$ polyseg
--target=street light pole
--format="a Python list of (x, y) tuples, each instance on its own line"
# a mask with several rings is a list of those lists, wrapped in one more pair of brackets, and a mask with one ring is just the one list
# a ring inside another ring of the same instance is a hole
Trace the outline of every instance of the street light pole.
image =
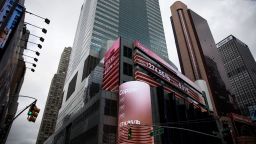
[(5, 127), (0, 131), (0, 143), (3, 143), (5, 139), (3, 139), (3, 137), (6, 133), (12, 124), (15, 119), (19, 116), (27, 109), (37, 101), (37, 99), (29, 96), (25, 96), (21, 95), (18, 97), (24, 97), (34, 99), (34, 101), (27, 106), (20, 112), (12, 119), (6, 123)]

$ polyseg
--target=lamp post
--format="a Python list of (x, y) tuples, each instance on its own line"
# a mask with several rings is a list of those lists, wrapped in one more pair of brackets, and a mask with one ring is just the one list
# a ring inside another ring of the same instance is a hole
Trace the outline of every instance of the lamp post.
[(35, 69), (27, 67), (25, 68), (32, 70), (30, 71), (35, 72)]
[(40, 38), (38, 39), (42, 42), (44, 42), (44, 38), (42, 37), (40, 37), (30, 33), (29, 35), (31, 35), (35, 37)]
[(37, 64), (33, 63), (20, 59), (17, 60), (22, 61), (26, 63), (32, 64), (33, 67), (36, 67), (36, 65)]
[(40, 29), (42, 30), (42, 32), (46, 34), (47, 32), (48, 31), (44, 28), (42, 28), (33, 24), (27, 23), (29, 22), (24, 22), (25, 25), (27, 25), (27, 24)]
[(21, 55), (31, 58), (36, 62), (38, 62), (38, 59), (31, 56), (30, 56), (23, 54)]
[(42, 46), (42, 45), (37, 43), (26, 40), (20, 39), (22, 41), (26, 42), (37, 45), (39, 49), (40, 48), (41, 50)]
[(28, 11), (24, 11), (27, 13), (35, 16), (39, 18), (44, 19), (44, 22), (47, 24), (51, 23), (49, 22), (51, 21), (47, 18), (42, 17), (38, 15)]
[(21, 49), (28, 50), (34, 52), (36, 52), (34, 53), (38, 56), (41, 54), (37, 51), (36, 51), (26, 48), (21, 47)]

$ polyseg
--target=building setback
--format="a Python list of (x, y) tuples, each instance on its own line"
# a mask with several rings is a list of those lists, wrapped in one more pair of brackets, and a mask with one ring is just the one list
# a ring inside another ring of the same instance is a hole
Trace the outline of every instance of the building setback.
[(52, 80), (45, 108), (38, 135), (36, 144), (43, 144), (46, 139), (51, 135), (54, 133), (55, 129), (56, 122), (57, 120), (58, 112), (61, 106), (63, 98), (63, 88), (65, 80), (67, 70), (69, 62), (71, 51), (72, 50), (71, 47), (65, 47), (63, 51), (61, 56), (57, 72), (54, 76)]
[(255, 113), (256, 107), (256, 63), (247, 45), (232, 35), (231, 35), (217, 43), (217, 47), (222, 59), (224, 63), (225, 69), (227, 73), (229, 80), (231, 84), (231, 87), (234, 93), (236, 102), (240, 111), (243, 115), (249, 116), (251, 111), (251, 114)]
[(171, 11), (172, 15), (171, 19), (176, 45), (181, 66), (181, 70), (183, 74), (193, 81), (197, 81), (204, 80), (208, 88), (208, 92), (210, 99), (209, 103), (211, 109), (218, 114), (222, 115), (230, 111), (232, 107), (229, 99), (230, 93), (230, 86), (224, 67), (223, 63), (219, 55), (212, 35), (210, 29), (206, 20), (191, 10), (187, 8), (187, 6), (181, 2), (177, 0), (171, 7)]

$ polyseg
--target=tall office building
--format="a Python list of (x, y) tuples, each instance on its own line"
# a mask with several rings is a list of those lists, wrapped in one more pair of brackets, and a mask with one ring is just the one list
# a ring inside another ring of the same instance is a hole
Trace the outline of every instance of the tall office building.
[(247, 45), (232, 35), (231, 35), (220, 41), (217, 45), (218, 50), (221, 55), (229, 80), (231, 84), (231, 88), (233, 89), (236, 101), (239, 108), (242, 114), (249, 116), (249, 113), (255, 113), (256, 108), (256, 63)]
[(127, 1), (115, 0), (108, 1), (98, 0), (92, 1), (85, 1), (82, 7), (73, 46), (73, 51), (71, 55), (71, 59), (70, 64), (67, 75), (67, 80), (70, 80), (75, 74), (75, 72), (80, 65), (85, 59), (89, 55), (98, 56), (98, 52), (103, 49), (106, 49), (107, 44), (106, 40), (115, 40), (119, 36), (125, 37), (131, 40), (137, 39), (141, 39), (144, 44), (149, 47), (155, 52), (164, 58), (168, 59), (166, 44), (165, 40), (160, 11), (158, 0), (131, 0)]
[[(63, 141), (71, 141), (71, 143), (79, 143), (79, 141), (83, 141), (85, 143), (102, 143), (102, 141), (110, 141), (115, 142), (116, 138), (112, 132), (116, 131), (117, 117), (117, 98), (115, 94), (106, 96), (105, 92), (101, 92), (100, 93), (103, 69), (103, 61), (101, 61), (110, 41), (116, 39), (120, 36), (125, 38), (132, 42), (133, 40), (138, 39), (145, 45), (165, 59), (168, 59), (167, 51), (161, 17), (159, 4), (158, 0), (112, 0), (108, 1), (102, 0), (85, 0), (82, 7), (75, 37), (66, 79), (65, 81), (63, 101), (62, 106), (59, 112), (55, 134), (45, 143), (51, 143), (52, 139), (56, 143), (63, 143)], [(103, 131), (110, 134), (103, 136)]]
[(181, 70), (183, 74), (193, 81), (197, 81), (204, 80), (208, 88), (209, 94), (211, 101), (209, 101), (210, 105), (214, 111), (221, 115), (228, 112), (230, 108), (229, 93), (230, 85), (227, 78), (223, 63), (219, 55), (212, 35), (210, 29), (206, 20), (191, 10), (187, 8), (187, 6), (181, 2), (177, 0), (171, 7), (171, 11), (172, 15), (171, 20), (177, 49), (181, 67)]
[(57, 120), (58, 112), (61, 106), (63, 97), (63, 88), (65, 80), (67, 70), (69, 62), (71, 51), (71, 47), (65, 47), (63, 51), (61, 57), (58, 68), (57, 72), (54, 76), (52, 80), (48, 96), (44, 112), (40, 128), (38, 135), (36, 144), (43, 144), (46, 139), (51, 135), (54, 133), (55, 129), (56, 122)]

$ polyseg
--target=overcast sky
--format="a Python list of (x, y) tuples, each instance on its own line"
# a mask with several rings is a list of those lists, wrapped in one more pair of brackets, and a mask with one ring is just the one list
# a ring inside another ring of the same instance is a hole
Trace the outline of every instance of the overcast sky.
[[(26, 118), (26, 112), (17, 119), (15, 120), (8, 138), (7, 144), (35, 144), (41, 120), (43, 114), (43, 110), (47, 97), (52, 77), (56, 73), (61, 53), (64, 47), (72, 46), (79, 15), (83, 0), (26, 0), (25, 6), (27, 10), (37, 14), (41, 16), (49, 18), (51, 21), (50, 25), (45, 24), (42, 20), (26, 13), (26, 22), (32, 23), (41, 27), (45, 27), (48, 31), (47, 34), (42, 34), (40, 30), (32, 27), (27, 28), (32, 32), (30, 33), (45, 37), (45, 42), (41, 44), (44, 47), (40, 50), (34, 45), (28, 45), (29, 49), (39, 50), (41, 54), (34, 73), (28, 70), (26, 73), (24, 83), (20, 94), (23, 95), (32, 96), (38, 99), (37, 105), (41, 108), (37, 122), (33, 123), (28, 122)], [(220, 41), (229, 35), (232, 34), (248, 45), (255, 59), (256, 56), (256, 0), (182, 0), (187, 6), (207, 20), (216, 43)], [(166, 39), (169, 57), (172, 62), (179, 66), (177, 54), (173, 35), (170, 20), (171, 13), (170, 12), (170, 5), (176, 0), (159, 0), (162, 16)], [(20, 97), (18, 111), (30, 104), (33, 100)], [(31, 37), (29, 41), (37, 42), (41, 41)], [(31, 58), (25, 60), (32, 62)], [(26, 53), (30, 55), (34, 53)], [(27, 67), (31, 67), (28, 63)]]

